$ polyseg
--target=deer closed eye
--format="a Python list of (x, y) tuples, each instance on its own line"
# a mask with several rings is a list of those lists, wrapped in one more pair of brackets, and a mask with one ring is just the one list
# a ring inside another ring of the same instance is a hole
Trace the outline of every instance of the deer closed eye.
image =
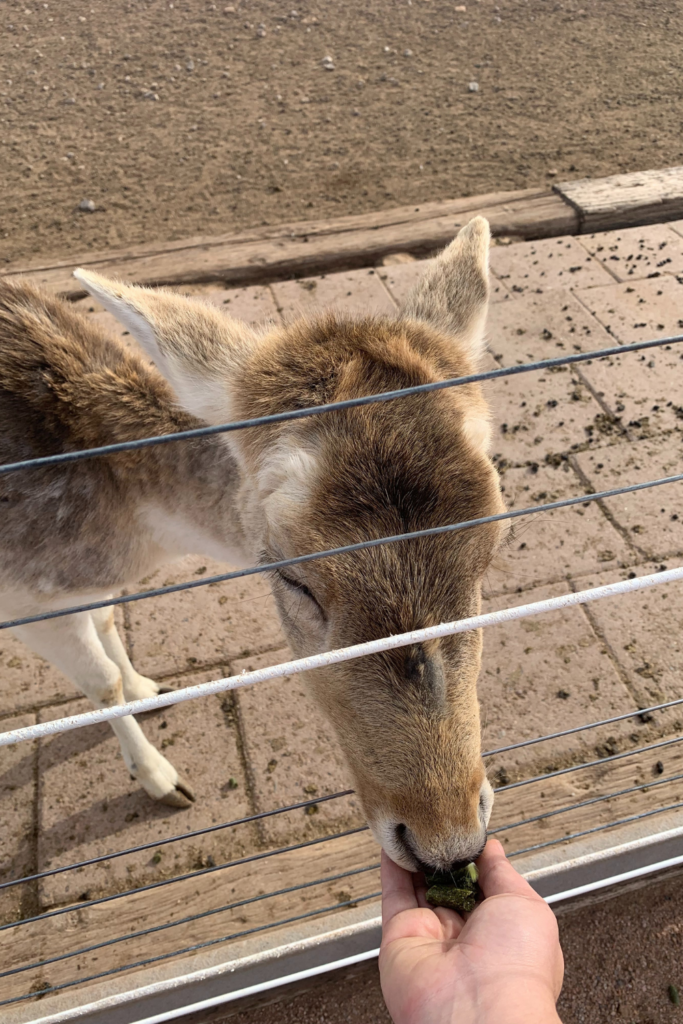
[(280, 570), (276, 570), (275, 574), (284, 587), (291, 592), (295, 592), (304, 597), (314, 606), (317, 612), (324, 621), (326, 621), (326, 615), (322, 606), (308, 586), (298, 579), (289, 576)]

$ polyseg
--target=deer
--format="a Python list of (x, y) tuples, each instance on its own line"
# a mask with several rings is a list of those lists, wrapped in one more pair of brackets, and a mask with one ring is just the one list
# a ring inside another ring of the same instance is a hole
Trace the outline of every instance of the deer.
[[(167, 562), (193, 553), (214, 558), (238, 568), (504, 512), (498, 477), (489, 455), (491, 432), (488, 407), (478, 382), (338, 411), (0, 475), (0, 618), (6, 620), (110, 598)], [(334, 310), (256, 329), (197, 299), (111, 280), (84, 268), (73, 272), (83, 287), (131, 333), (135, 346), (109, 335), (64, 300), (43, 294), (28, 282), (0, 282), (0, 464), (241, 420), (472, 374), (482, 363), (489, 288), (489, 225), (479, 216), (468, 223), (431, 264), (395, 316), (350, 316)], [(306, 673), (307, 686), (337, 734), (373, 836), (393, 860), (410, 870), (448, 870), (476, 858), (484, 845), (494, 796), (481, 755), (477, 683), (482, 651), (481, 630), (474, 630)], [(446, 534), (403, 541), (269, 571), (269, 581), (285, 636), (296, 658), (478, 614), (482, 581), (502, 539), (500, 521)], [(135, 671), (117, 631), (111, 606), (18, 626), (13, 632), (23, 643), (58, 668), (99, 709), (162, 693), (165, 688)], [(196, 799), (189, 784), (149, 741), (132, 715), (111, 720), (128, 771), (153, 799), (180, 809)]]

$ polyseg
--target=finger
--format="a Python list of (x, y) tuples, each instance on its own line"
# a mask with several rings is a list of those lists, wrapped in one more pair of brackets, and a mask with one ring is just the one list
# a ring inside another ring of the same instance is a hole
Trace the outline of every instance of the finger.
[(385, 928), (395, 916), (403, 911), (418, 908), (418, 903), (412, 874), (393, 862), (382, 849), (381, 860), (382, 913), (383, 921), (383, 928)]
[(486, 897), (504, 894), (511, 894), (542, 899), (528, 883), (515, 869), (507, 859), (502, 846), (498, 840), (489, 837), (485, 848), (477, 862), (477, 867), (479, 871), (479, 883)]

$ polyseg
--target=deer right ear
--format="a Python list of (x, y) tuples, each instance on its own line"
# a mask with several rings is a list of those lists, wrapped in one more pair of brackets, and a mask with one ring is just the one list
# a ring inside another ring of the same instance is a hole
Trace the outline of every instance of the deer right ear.
[(488, 260), (490, 233), (488, 221), (482, 217), (476, 217), (463, 228), (454, 240), (432, 263), (422, 278), (409, 294), (402, 311), (403, 316), (428, 322), (444, 333), (454, 335), (464, 346), (477, 366), (485, 349), (484, 328), (488, 306), (489, 290)]
[(248, 325), (234, 319), (212, 306), (169, 292), (128, 285), (109, 280), (95, 273), (79, 269), (73, 274), (95, 298), (125, 326), (145, 350), (176, 393), (180, 405), (193, 415), (211, 424), (225, 423), (234, 418), (232, 388), (237, 373), (258, 342), (258, 336)]

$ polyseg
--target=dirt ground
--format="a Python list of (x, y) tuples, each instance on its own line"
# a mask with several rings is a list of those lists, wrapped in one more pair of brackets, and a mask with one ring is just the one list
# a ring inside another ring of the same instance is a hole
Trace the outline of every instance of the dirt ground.
[[(681, 1008), (673, 1005), (669, 995), (670, 984), (683, 990), (683, 895), (679, 878), (662, 882), (559, 917), (565, 964), (565, 984), (557, 1007), (564, 1024), (602, 1024), (610, 1019), (629, 1024), (672, 1024), (680, 1019)], [(209, 1019), (214, 1024), (299, 1024), (392, 1024), (382, 999), (376, 961), (342, 974), (329, 976), (305, 993), (270, 1006), (257, 1006), (229, 1017), (217, 1014)], [(198, 1015), (180, 1024), (208, 1024), (208, 1019)]]
[[(228, 232), (257, 224), (326, 217), (423, 201), (541, 185), (556, 180), (667, 166), (682, 162), (681, 95), (683, 89), (681, 0), (565, 0), (465, 0), (349, 0), (335, 4), (311, 0), (253, 0), (211, 3), (206, 0), (6, 0), (0, 11), (0, 261), (29, 261), (86, 250)], [(94, 204), (94, 212), (78, 209), (81, 202)]]

